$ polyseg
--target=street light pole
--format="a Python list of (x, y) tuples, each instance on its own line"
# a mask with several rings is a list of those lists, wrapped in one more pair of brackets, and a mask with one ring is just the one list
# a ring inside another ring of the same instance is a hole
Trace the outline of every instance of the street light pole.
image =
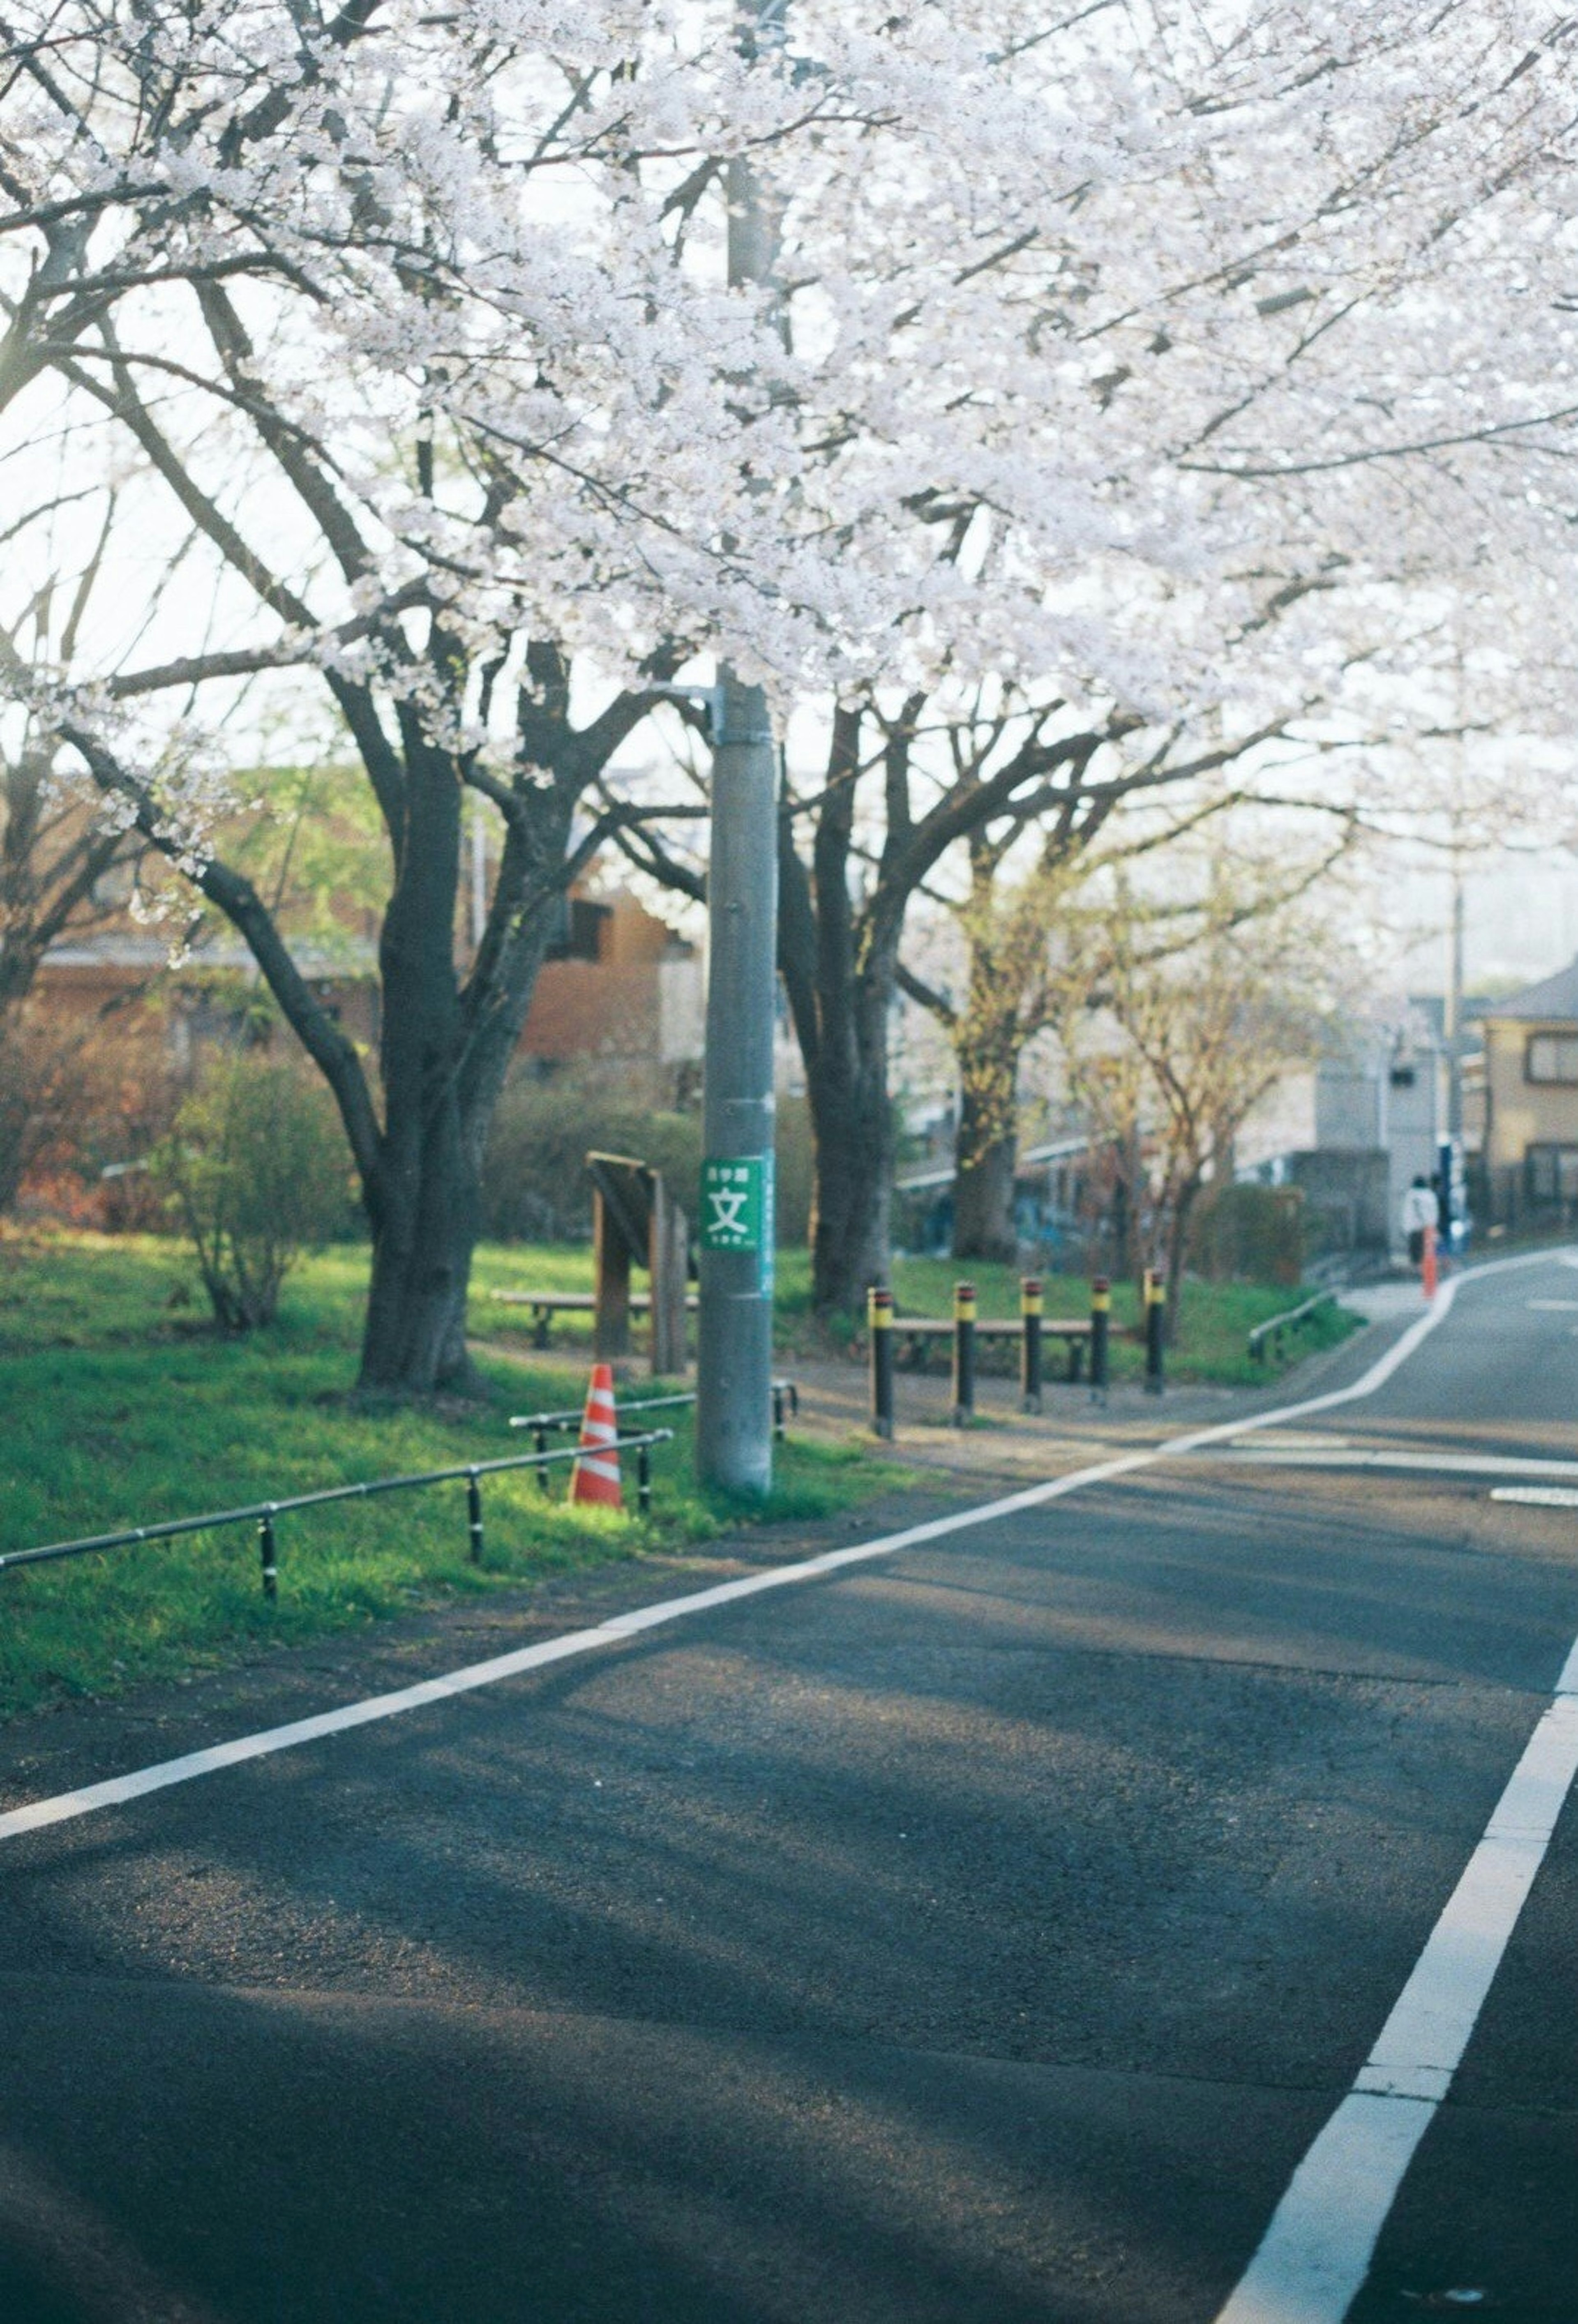
[(697, 1463), (704, 1480), (738, 1492), (765, 1494), (771, 1484), (771, 1385), (774, 1236), (773, 1206), (774, 1113), (773, 1040), (776, 991), (776, 758), (764, 695), (724, 668), (719, 676), (708, 889), (709, 950), (706, 1038), (697, 1431)]
[[(709, 944), (704, 1082), (704, 1157), (701, 1197), (697, 1459), (703, 1480), (739, 1493), (765, 1496), (771, 1484), (771, 1381), (774, 1249), (774, 1135), (773, 1040), (776, 1001), (777, 762), (765, 693), (721, 666), (715, 698), (712, 816), (708, 883)], [(737, 155), (727, 165), (728, 280), (734, 286), (771, 282), (777, 255), (776, 221), (749, 161)], [(741, 51), (752, 58), (783, 40), (785, 0), (742, 0), (739, 17)]]
[(1446, 1006), (1444, 1010), (1448, 1058), (1447, 1132), (1451, 1139), (1461, 1139), (1463, 1133), (1463, 1030), (1464, 922), (1464, 888), (1461, 859), (1453, 853), (1450, 964)]

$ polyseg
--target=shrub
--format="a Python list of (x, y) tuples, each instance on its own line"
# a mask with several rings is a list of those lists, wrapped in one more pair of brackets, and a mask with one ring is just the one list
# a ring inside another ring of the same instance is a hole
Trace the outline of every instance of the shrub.
[[(605, 1067), (568, 1068), (546, 1078), (521, 1071), (512, 1077), (498, 1103), (484, 1162), (482, 1196), (484, 1233), (504, 1240), (555, 1240), (588, 1232), (593, 1204), (584, 1158), (593, 1149), (627, 1154), (658, 1169), (694, 1224), (698, 1212), (702, 1132), (699, 1111), (646, 1108), (609, 1082)], [(809, 1120), (803, 1099), (790, 1099), (779, 1107), (777, 1223), (780, 1241), (804, 1241), (810, 1196)]]
[(243, 1052), (211, 1065), (198, 1089), (181, 1104), (170, 1135), (153, 1150), (151, 1175), (190, 1240), (217, 1322), (226, 1331), (247, 1332), (273, 1320), (283, 1279), (300, 1255), (344, 1232), (352, 1204), (348, 1154), (328, 1093), (305, 1084), (293, 1069)]
[(47, 1025), (36, 1013), (24, 1008), (0, 1018), (0, 1212), (10, 1210), (29, 1174), (60, 1165), (60, 1149), (80, 1110), (83, 1080), (78, 1043)]
[(523, 1071), (511, 1076), (495, 1111), (483, 1167), (482, 1205), (484, 1234), (507, 1240), (551, 1240), (576, 1237), (589, 1231), (592, 1193), (584, 1161), (589, 1149), (623, 1153), (660, 1169), (677, 1200), (694, 1216), (699, 1183), (701, 1144), (699, 1114), (644, 1108), (616, 1088), (598, 1068), (569, 1068), (545, 1078)]
[(0, 1212), (14, 1205), (19, 1214), (84, 1227), (157, 1230), (167, 1214), (142, 1165), (154, 1143), (168, 1135), (191, 1078), (177, 1062), (161, 1010), (145, 1005), (76, 1016), (45, 998), (0, 1018)]
[(801, 1248), (807, 1243), (814, 1176), (814, 1155), (808, 1102), (802, 1095), (780, 1100), (777, 1111), (776, 1167), (776, 1235), (780, 1246)]
[(1300, 1281), (1305, 1258), (1304, 1200), (1299, 1189), (1240, 1182), (1206, 1191), (1190, 1222), (1188, 1261), (1196, 1273), (1213, 1282), (1237, 1280), (1290, 1286)]

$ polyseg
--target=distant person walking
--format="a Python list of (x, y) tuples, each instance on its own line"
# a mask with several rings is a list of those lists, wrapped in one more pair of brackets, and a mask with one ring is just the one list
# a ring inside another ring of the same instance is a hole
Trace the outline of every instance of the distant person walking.
[(1407, 1241), (1410, 1264), (1416, 1267), (1423, 1266), (1426, 1231), (1435, 1229), (1439, 1220), (1438, 1198), (1426, 1176), (1417, 1176), (1404, 1195), (1401, 1209), (1401, 1224)]

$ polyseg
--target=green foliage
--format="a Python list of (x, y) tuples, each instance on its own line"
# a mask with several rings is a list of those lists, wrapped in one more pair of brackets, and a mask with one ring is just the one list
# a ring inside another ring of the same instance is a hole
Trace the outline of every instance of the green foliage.
[(53, 1032), (34, 1010), (20, 1009), (0, 1014), (0, 1213), (11, 1209), (26, 1173), (61, 1139), (80, 1106), (82, 1076), (77, 1048), (69, 1037)]
[[(1167, 1352), (1167, 1377), (1177, 1384), (1204, 1382), (1226, 1386), (1262, 1385), (1312, 1352), (1342, 1341), (1359, 1326), (1359, 1318), (1334, 1303), (1325, 1307), (1278, 1354), (1258, 1361), (1248, 1355), (1249, 1330), (1297, 1303), (1299, 1292), (1268, 1284), (1191, 1282), (1178, 1312), (1179, 1335)], [(952, 1313), (953, 1284), (965, 1275), (976, 1286), (978, 1312), (983, 1319), (1011, 1319), (1020, 1312), (1018, 1269), (994, 1262), (957, 1262), (947, 1258), (896, 1257), (891, 1276), (900, 1315), (946, 1317)], [(780, 1259), (777, 1301), (780, 1358), (827, 1354), (827, 1333), (812, 1318), (809, 1259), (793, 1252)], [(1133, 1282), (1115, 1281), (1112, 1285), (1111, 1373), (1113, 1381), (1139, 1380), (1144, 1369), (1140, 1289)], [(1081, 1275), (1044, 1275), (1046, 1316), (1075, 1320), (1090, 1314), (1091, 1278)], [(976, 1360), (983, 1375), (1013, 1372), (1020, 1360), (1015, 1342), (981, 1342)], [(836, 1327), (831, 1336), (848, 1350), (863, 1343), (864, 1318), (850, 1316)], [(930, 1362), (940, 1369), (949, 1361), (946, 1342), (933, 1345)], [(1047, 1377), (1056, 1377), (1062, 1362), (1060, 1351), (1048, 1351)]]
[[(388, 842), (375, 798), (359, 770), (327, 756), (300, 764), (264, 765), (238, 775), (237, 785), (251, 791), (257, 807), (226, 832), (226, 853), (266, 899), (294, 942), (310, 944), (318, 965), (366, 969), (389, 892)], [(222, 932), (229, 926), (209, 907), (211, 923)]]
[(1301, 1282), (1305, 1256), (1304, 1201), (1299, 1188), (1231, 1183), (1207, 1190), (1191, 1219), (1188, 1259), (1192, 1268), (1210, 1282), (1246, 1281), (1292, 1289)]
[(801, 1095), (780, 1100), (777, 1109), (776, 1163), (776, 1231), (778, 1243), (784, 1248), (804, 1247), (807, 1241), (814, 1179), (814, 1148), (808, 1102)]
[(216, 1319), (226, 1331), (244, 1333), (273, 1322), (282, 1282), (304, 1250), (321, 1246), (345, 1229), (351, 1207), (348, 1153), (329, 1097), (290, 1067), (243, 1052), (220, 1059), (180, 1107), (171, 1131), (150, 1157), (153, 1180), (189, 1239)]
[[(339, 1245), (301, 1262), (267, 1342), (194, 1336), (190, 1263), (181, 1245), (165, 1238), (61, 1234), (0, 1241), (0, 1406), (20, 1418), (8, 1438), (0, 1551), (526, 1449), (506, 1426), (510, 1413), (578, 1405), (586, 1373), (572, 1356), (523, 1362), (480, 1356), (480, 1395), (466, 1402), (373, 1409), (350, 1398), (368, 1265), (365, 1247)], [(254, 1536), (245, 1526), (0, 1575), (0, 1715), (256, 1655), (275, 1646), (364, 1627), (377, 1618), (648, 1552), (679, 1552), (734, 1529), (746, 1513), (701, 1492), (694, 1482), (686, 1414), (654, 1416), (677, 1425), (676, 1443), (655, 1452), (651, 1518), (568, 1507), (562, 1466), (546, 1495), (530, 1471), (484, 1480), (485, 1565), (469, 1563), (463, 1484), (280, 1519), (280, 1599), (272, 1606), (261, 1596)], [(904, 1480), (861, 1448), (798, 1442), (777, 1448), (775, 1493), (752, 1517), (809, 1519), (833, 1514)]]
[(484, 1232), (502, 1239), (561, 1240), (589, 1230), (592, 1192), (584, 1160), (592, 1149), (630, 1155), (660, 1170), (678, 1200), (694, 1217), (700, 1173), (701, 1127), (698, 1114), (644, 1108), (612, 1086), (603, 1070), (569, 1068), (545, 1078), (520, 1070), (507, 1083), (495, 1111), (483, 1167)]
[[(657, 1168), (694, 1223), (697, 1213), (702, 1141), (700, 1113), (641, 1107), (609, 1083), (605, 1068), (568, 1068), (544, 1079), (523, 1070), (513, 1075), (499, 1101), (483, 1167), (484, 1232), (503, 1240), (558, 1240), (587, 1232), (591, 1217), (591, 1189), (584, 1157), (593, 1150), (627, 1154)], [(780, 1242), (803, 1242), (807, 1231), (812, 1184), (812, 1152), (808, 1111), (804, 1100), (795, 1097), (779, 1107), (777, 1148), (777, 1234)]]

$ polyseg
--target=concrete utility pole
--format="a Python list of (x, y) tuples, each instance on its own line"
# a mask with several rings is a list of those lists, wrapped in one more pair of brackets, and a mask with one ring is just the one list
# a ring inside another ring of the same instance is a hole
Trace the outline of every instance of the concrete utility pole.
[[(777, 762), (765, 695), (723, 666), (715, 695), (708, 897), (709, 940), (704, 1094), (704, 1157), (701, 1201), (697, 1453), (704, 1480), (739, 1492), (765, 1495), (771, 1484), (771, 1381), (774, 1240), (774, 1140), (773, 1037), (776, 1001)], [(771, 281), (777, 254), (776, 224), (749, 161), (736, 157), (727, 167), (728, 279), (733, 286)], [(782, 42), (785, 0), (742, 0), (739, 44), (748, 57)]]
[(1463, 1134), (1463, 1063), (1462, 1056), (1464, 936), (1464, 887), (1461, 859), (1455, 853), (1453, 862), (1453, 887), (1449, 980), (1444, 1013), (1448, 1056), (1447, 1133), (1452, 1139), (1460, 1139)]

